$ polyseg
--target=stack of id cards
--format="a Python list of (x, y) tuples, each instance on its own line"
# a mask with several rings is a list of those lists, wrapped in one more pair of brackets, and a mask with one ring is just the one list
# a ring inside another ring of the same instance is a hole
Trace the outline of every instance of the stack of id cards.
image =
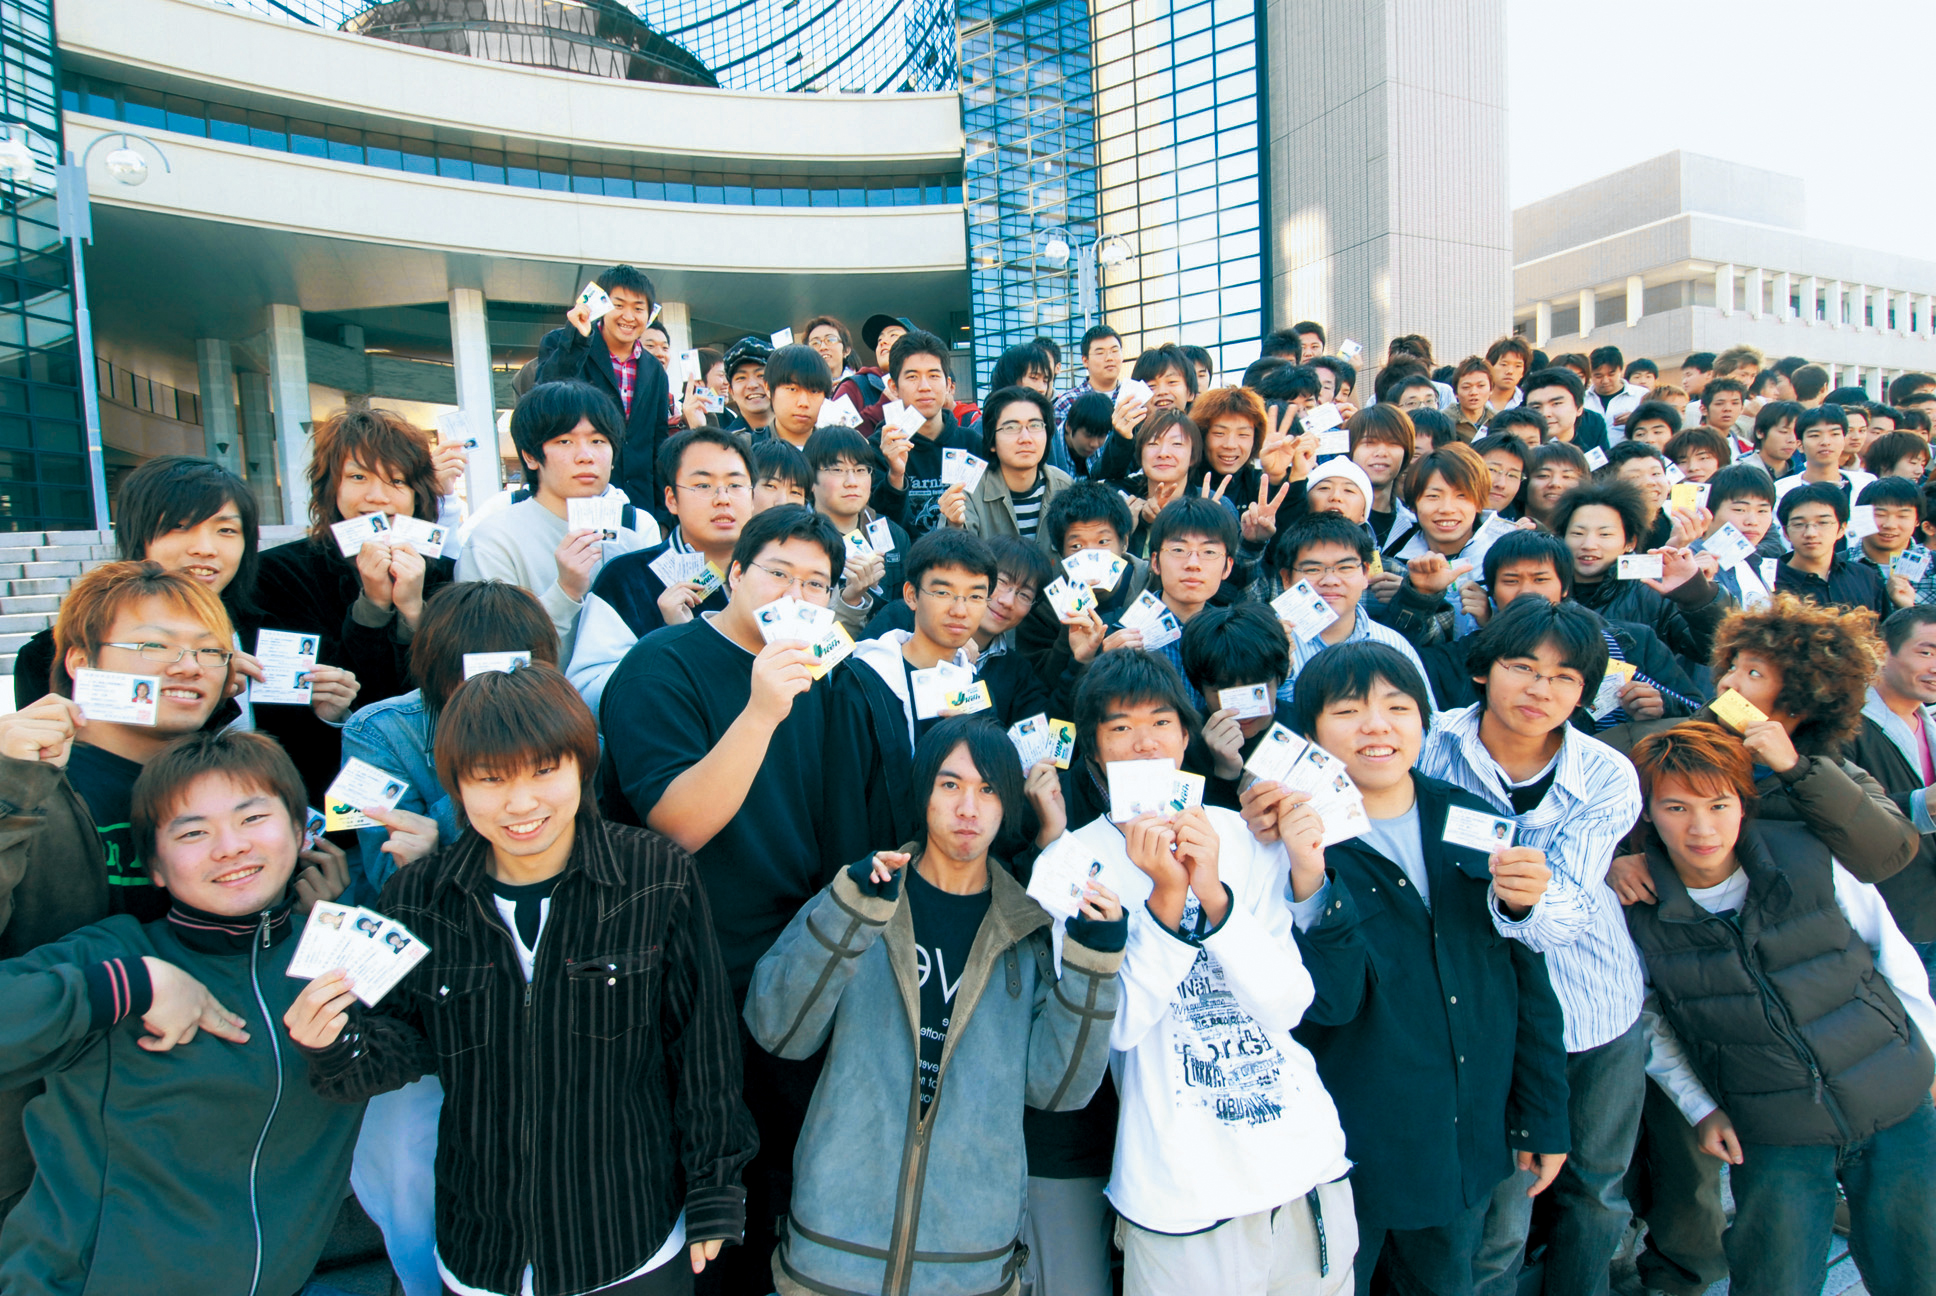
[(1083, 549), (1063, 560), (1063, 570), (1070, 579), (1105, 593), (1113, 591), (1129, 566), (1128, 560), (1106, 549)]
[(406, 780), (356, 758), (350, 758), (328, 788), (325, 795), (325, 826), (328, 831), (382, 827), (361, 811), (374, 805), (386, 811), (395, 807), (409, 786)]
[(73, 673), (73, 700), (88, 720), (149, 726), (156, 724), (156, 711), (161, 683), (160, 677), (135, 675), (83, 668)]
[(975, 680), (972, 668), (943, 660), (934, 667), (910, 672), (913, 705), (917, 719), (930, 719), (946, 715), (970, 714), (992, 708), (992, 701), (985, 682)]
[(789, 595), (757, 609), (755, 615), (765, 642), (794, 641), (802, 643), (815, 660), (809, 668), (812, 678), (817, 680), (852, 653), (854, 645), (846, 630), (835, 623), (835, 614), (831, 608), (798, 600)]
[(622, 524), (624, 501), (613, 494), (587, 498), (567, 498), (567, 529), (572, 532), (597, 531), (603, 541), (616, 540)]
[(895, 546), (889, 522), (884, 518), (877, 518), (867, 524), (864, 529), (858, 528), (844, 537), (849, 556), (862, 557), (872, 554), (888, 555), (894, 552)]
[(816, 419), (816, 427), (839, 426), (857, 429), (862, 426), (862, 418), (849, 396), (844, 394), (832, 400), (823, 401)]
[(441, 557), (449, 536), (448, 529), (438, 524), (409, 515), (370, 514), (346, 519), (332, 525), (330, 529), (344, 558), (355, 559), (366, 542), (390, 545), (406, 545), (427, 557)]
[(972, 495), (987, 470), (987, 462), (964, 449), (947, 448), (942, 451), (941, 480), (944, 486), (962, 485), (965, 493)]
[(1042, 593), (1060, 621), (1082, 621), (1098, 606), (1095, 595), (1089, 586), (1082, 581), (1058, 577), (1043, 588)]
[(1033, 866), (1027, 892), (1050, 916), (1066, 921), (1077, 916), (1089, 885), (1100, 880), (1105, 867), (1077, 834), (1065, 833), (1039, 855)]
[(1605, 719), (1621, 706), (1619, 694), (1633, 679), (1637, 672), (1633, 665), (1624, 661), (1610, 658), (1603, 679), (1590, 707), (1592, 718), (1597, 721)]
[(1119, 382), (1114, 393), (1114, 405), (1121, 405), (1128, 401), (1134, 401), (1147, 406), (1153, 398), (1153, 390), (1146, 382), (1132, 378), (1126, 378)]
[(1039, 713), (1011, 725), (1007, 732), (1012, 744), (1016, 747), (1021, 767), (1025, 773), (1041, 762), (1048, 761), (1060, 770), (1069, 768), (1075, 745), (1075, 727), (1071, 722), (1049, 718), (1045, 713)]
[(893, 429), (910, 437), (917, 433), (927, 420), (916, 407), (905, 405), (901, 401), (891, 400), (881, 404), (882, 420), (881, 427), (883, 434), (889, 429)]
[(1296, 638), (1303, 640), (1314, 639), (1339, 619), (1339, 615), (1307, 580), (1301, 580), (1272, 600), (1271, 608), (1280, 620), (1288, 624)]
[(648, 564), (648, 569), (658, 576), (665, 587), (669, 588), (677, 584), (692, 583), (700, 586), (702, 597), (709, 596), (724, 585), (724, 574), (700, 552), (690, 550), (680, 551), (669, 547)]
[(1121, 823), (1147, 814), (1172, 815), (1203, 805), (1204, 776), (1180, 770), (1168, 759), (1109, 762), (1106, 768), (1110, 804), (1109, 817), (1112, 822)]
[(352, 992), (366, 1007), (375, 1007), (430, 951), (423, 941), (401, 924), (365, 908), (318, 901), (310, 912), (286, 975), (307, 981), (339, 968), (349, 973)]
[(1360, 835), (1370, 827), (1361, 795), (1343, 762), (1315, 743), (1303, 739), (1281, 724), (1273, 724), (1245, 763), (1239, 789), (1253, 782), (1274, 782), (1286, 788), (1310, 794), (1310, 806), (1324, 821), (1323, 845), (1328, 846)]
[(1915, 547), (1911, 547), (1895, 557), (1891, 565), (1891, 574), (1903, 576), (1910, 581), (1912, 585), (1924, 579), (1930, 568), (1932, 556), (1929, 550)]
[(1142, 638), (1141, 646), (1147, 650), (1155, 650), (1180, 639), (1182, 632), (1180, 623), (1168, 607), (1152, 593), (1145, 591), (1124, 612), (1120, 621), (1121, 628), (1140, 631)]
[(1325, 403), (1312, 409), (1299, 420), (1305, 434), (1314, 434), (1318, 437), (1317, 455), (1321, 458), (1349, 454), (1349, 431), (1343, 426), (1344, 420), (1336, 403)]
[(309, 673), (318, 663), (319, 638), (315, 635), (264, 629), (258, 632), (256, 656), (267, 677), (266, 681), (251, 681), (249, 697), (252, 704), (312, 704), (312, 691)]

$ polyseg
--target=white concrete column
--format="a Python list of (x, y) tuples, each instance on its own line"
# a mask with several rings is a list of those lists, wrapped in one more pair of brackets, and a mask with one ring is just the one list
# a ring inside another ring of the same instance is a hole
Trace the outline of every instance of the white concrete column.
[(1931, 312), (1936, 300), (1931, 294), (1920, 294), (1915, 300), (1916, 324), (1915, 332), (1926, 339), (1936, 332), (1936, 326), (1932, 325)]
[[(280, 491), (274, 426), (267, 376), (254, 371), (242, 371), (235, 375), (240, 407), (240, 427), (247, 470), (245, 475), (255, 497), (262, 525), (278, 525), (284, 522), (283, 501)], [(306, 514), (296, 517), (297, 522), (306, 521)]]
[(1846, 297), (1844, 282), (1838, 279), (1830, 282), (1825, 299), (1825, 313), (1829, 326), (1836, 329), (1843, 327), (1843, 316)]
[(1536, 304), (1534, 347), (1544, 349), (1550, 342), (1552, 335), (1552, 302), (1542, 301)]
[(658, 321), (666, 327), (671, 339), (670, 347), (673, 357), (673, 373), (669, 375), (674, 394), (678, 394), (679, 383), (677, 379), (677, 355), (692, 348), (689, 306), (684, 302), (665, 301), (660, 303), (661, 313)]
[(1804, 323), (1811, 326), (1823, 321), (1818, 321), (1817, 310), (1817, 298), (1821, 283), (1816, 275), (1805, 276), (1802, 282), (1801, 303), (1801, 317)]
[(1627, 327), (1637, 326), (1644, 314), (1644, 281), (1641, 276), (1635, 275), (1626, 278), (1625, 321)]
[(1831, 391), (1841, 385), (1841, 366), (1836, 362), (1828, 362), (1825, 366), (1829, 376), (1829, 380), (1827, 390)]
[(1870, 399), (1878, 402), (1882, 400), (1885, 388), (1883, 380), (1883, 370), (1877, 365), (1868, 370), (1865, 386), (1869, 393)]
[(307, 471), (312, 453), (311, 414), (301, 307), (279, 302), (269, 306), (268, 332), (271, 395), (284, 518), (296, 523), (306, 523), (308, 516)]
[(499, 492), (502, 485), (502, 465), (499, 452), (488, 327), (483, 292), (470, 288), (452, 288), (449, 293), (452, 350), (458, 403), (470, 436), (478, 443), (469, 453), (466, 474), (466, 502), (472, 510)]
[(1744, 283), (1745, 304), (1748, 315), (1752, 319), (1759, 320), (1763, 314), (1762, 306), (1764, 286), (1764, 273), (1761, 267), (1751, 267), (1746, 271)]
[(1578, 332), (1583, 339), (1592, 332), (1596, 325), (1595, 315), (1596, 305), (1596, 296), (1593, 288), (1585, 288), (1580, 291), (1578, 300), (1579, 322)]
[(1868, 309), (1870, 302), (1870, 287), (1865, 284), (1856, 284), (1851, 291), (1850, 316), (1852, 326), (1858, 330), (1869, 328)]
[(205, 455), (238, 476), (246, 476), (234, 391), (235, 377), (231, 343), (223, 339), (202, 338), (196, 340), (196, 348)]
[(1775, 274), (1773, 292), (1773, 315), (1778, 320), (1785, 321), (1795, 318), (1795, 313), (1791, 307), (1791, 297), (1793, 290), (1792, 275), (1785, 270)]
[(1714, 274), (1715, 286), (1715, 305), (1722, 315), (1727, 316), (1733, 313), (1735, 267), (1731, 262), (1716, 267)]

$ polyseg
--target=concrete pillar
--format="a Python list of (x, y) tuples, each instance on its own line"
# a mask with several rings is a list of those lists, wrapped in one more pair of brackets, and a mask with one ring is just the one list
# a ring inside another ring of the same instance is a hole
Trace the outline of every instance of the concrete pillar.
[[(240, 407), (240, 425), (248, 479), (263, 524), (283, 524), (285, 517), (279, 483), (279, 467), (267, 376), (261, 373), (243, 370), (235, 375)], [(307, 522), (306, 508), (293, 519), (299, 522)]]
[(1805, 324), (1812, 326), (1818, 323), (1817, 298), (1820, 287), (1820, 282), (1817, 276), (1811, 275), (1804, 278), (1802, 282), (1801, 305), (1801, 318)]
[(1864, 385), (1873, 401), (1881, 401), (1884, 393), (1883, 370), (1879, 366), (1868, 369)]
[(1785, 321), (1795, 318), (1795, 312), (1790, 304), (1793, 291), (1793, 281), (1790, 272), (1782, 271), (1775, 274), (1773, 292), (1773, 315), (1778, 320)]
[(502, 485), (502, 465), (499, 453), (488, 330), (483, 293), (473, 288), (452, 288), (449, 293), (452, 350), (459, 407), (476, 446), (470, 453), (466, 474), (466, 501), (473, 509), (498, 492)]
[(1625, 288), (1625, 322), (1627, 327), (1636, 327), (1644, 314), (1644, 281), (1642, 276), (1627, 276)]
[(1870, 327), (1868, 312), (1870, 301), (1870, 288), (1865, 284), (1856, 284), (1851, 291), (1850, 316), (1852, 326), (1858, 330)]
[(1550, 342), (1552, 335), (1552, 305), (1550, 301), (1542, 301), (1536, 304), (1534, 347), (1543, 350)]
[(1844, 325), (1845, 285), (1840, 279), (1830, 281), (1825, 300), (1825, 314), (1830, 327), (1838, 329)]
[(1578, 300), (1579, 320), (1578, 332), (1583, 339), (1592, 332), (1596, 325), (1595, 313), (1596, 309), (1596, 300), (1595, 289), (1585, 288), (1580, 291)]
[(1763, 299), (1764, 271), (1759, 267), (1751, 267), (1746, 273), (1744, 283), (1745, 304), (1749, 318), (1759, 320), (1763, 313), (1762, 303)]
[(1916, 298), (1915, 317), (1914, 322), (1916, 326), (1915, 331), (1922, 337), (1929, 338), (1936, 329), (1931, 320), (1932, 305), (1936, 305), (1936, 298), (1925, 292)]
[(1728, 316), (1733, 314), (1735, 266), (1731, 263), (1717, 266), (1714, 273), (1715, 287), (1715, 305), (1722, 315)]
[(338, 336), (339, 344), (344, 348), (359, 352), (366, 350), (364, 329), (360, 326), (352, 324), (339, 325)]
[(301, 307), (289, 303), (270, 304), (268, 327), (270, 383), (285, 518), (306, 522), (308, 498), (307, 471), (311, 457), (311, 414)]
[[(686, 302), (665, 301), (660, 303), (661, 310), (659, 321), (667, 330), (671, 339), (670, 347), (673, 358), (671, 386), (677, 396), (679, 384), (677, 380), (677, 356), (683, 351), (692, 349), (689, 308)], [(800, 340), (804, 344), (803, 336)]]
[(203, 338), (196, 340), (196, 349), (204, 441), (204, 454), (229, 471), (246, 477), (234, 389), (235, 378), (232, 349), (228, 340)]

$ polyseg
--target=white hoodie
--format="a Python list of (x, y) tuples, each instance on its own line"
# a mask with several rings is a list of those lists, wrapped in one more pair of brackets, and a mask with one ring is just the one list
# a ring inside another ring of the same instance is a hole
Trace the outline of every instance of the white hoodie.
[[(1102, 882), (1120, 896), (1131, 921), (1120, 975), (1124, 993), (1111, 1032), (1112, 1070), (1122, 1101), (1108, 1198), (1123, 1216), (1145, 1229), (1172, 1234), (1200, 1231), (1225, 1220), (1275, 1208), (1349, 1172), (1344, 1132), (1310, 1054), (1289, 1035), (1314, 997), (1314, 985), (1297, 949), (1286, 891), (1290, 863), (1282, 844), (1259, 844), (1238, 814), (1215, 806), (1205, 810), (1220, 840), (1219, 875), (1235, 899), (1222, 926), (1192, 945), (1158, 925), (1146, 907), (1154, 884), (1129, 860), (1122, 832), (1102, 816), (1075, 834), (1103, 865)], [(1194, 896), (1186, 903), (1185, 930), (1194, 924), (1198, 910)]]
[[(913, 636), (912, 630), (888, 630), (876, 638), (861, 641), (855, 647), (852, 658), (878, 675), (900, 701), (906, 721), (909, 752), (915, 747), (915, 717), (909, 690), (907, 665), (901, 651)], [(970, 670), (974, 669), (974, 660), (964, 648), (957, 651), (952, 659), (953, 664)]]

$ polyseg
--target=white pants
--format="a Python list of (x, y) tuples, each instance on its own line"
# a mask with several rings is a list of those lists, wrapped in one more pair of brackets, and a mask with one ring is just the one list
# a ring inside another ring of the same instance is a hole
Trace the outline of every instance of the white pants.
[(1303, 1196), (1272, 1210), (1234, 1218), (1207, 1232), (1179, 1237), (1152, 1232), (1120, 1219), (1116, 1238), (1125, 1255), (1125, 1296), (1195, 1296), (1213, 1292), (1221, 1296), (1341, 1296), (1354, 1290), (1353, 1265), (1359, 1235), (1349, 1182), (1344, 1180), (1318, 1186), (1317, 1195), (1323, 1221), (1325, 1273), (1321, 1273), (1319, 1234), (1311, 1205)]
[(408, 1296), (441, 1296), (444, 1289), (435, 1260), (435, 1158), (444, 1092), (437, 1076), (427, 1076), (396, 1091), (379, 1095), (368, 1102), (352, 1165), (351, 1185), (361, 1205), (383, 1234), (390, 1262)]

